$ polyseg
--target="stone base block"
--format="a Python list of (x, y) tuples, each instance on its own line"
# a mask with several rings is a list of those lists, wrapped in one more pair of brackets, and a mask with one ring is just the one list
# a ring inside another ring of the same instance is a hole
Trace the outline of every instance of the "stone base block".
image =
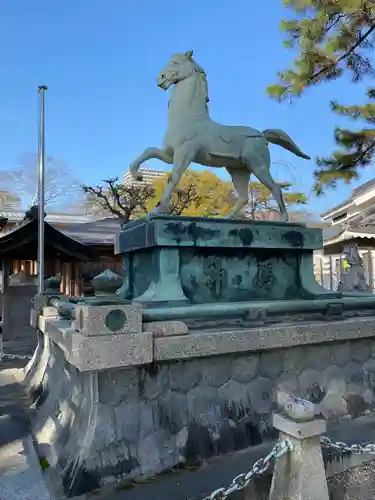
[(143, 330), (146, 332), (150, 332), (156, 337), (174, 336), (183, 335), (188, 335), (188, 328), (186, 324), (182, 322), (178, 321), (171, 321), (167, 322), (157, 321), (155, 322), (143, 323)]
[(113, 304), (111, 305), (97, 305), (77, 304), (76, 309), (76, 319), (73, 326), (75, 330), (86, 336), (93, 336), (113, 334), (121, 334), (138, 333), (142, 331), (142, 318), (140, 306), (134, 305)]
[[(153, 359), (153, 335), (151, 332), (129, 333), (125, 335), (121, 333), (117, 334), (94, 336), (87, 336), (75, 331), (70, 327), (69, 322), (62, 320), (48, 321), (44, 326), (43, 331), (48, 331), (48, 336), (52, 341), (64, 353), (65, 359), (81, 372), (109, 369), (130, 366), (134, 366), (152, 363)], [(47, 322), (44, 317), (39, 317), (39, 324)]]

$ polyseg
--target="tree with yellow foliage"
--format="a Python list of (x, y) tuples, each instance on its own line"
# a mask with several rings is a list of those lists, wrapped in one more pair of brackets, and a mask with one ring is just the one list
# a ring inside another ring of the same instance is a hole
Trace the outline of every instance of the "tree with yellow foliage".
[[(274, 199), (272, 194), (268, 188), (258, 181), (251, 181), (249, 187), (249, 203), (245, 211), (245, 216), (252, 219), (273, 220), (277, 220), (280, 214), (279, 209)], [(301, 192), (290, 191), (292, 184), (284, 181), (278, 183), (283, 192), (284, 201), (288, 209), (291, 207), (295, 208), (297, 206), (306, 205), (308, 202), (308, 196)]]
[[(124, 222), (141, 217), (151, 212), (161, 198), (170, 174), (166, 174), (149, 185), (135, 183), (126, 186), (117, 179), (110, 179), (103, 181), (103, 185), (94, 187), (85, 185), (81, 186), (87, 197), (86, 201), (85, 212), (102, 216), (109, 212), (121, 218)], [(169, 208), (169, 215), (212, 217), (221, 217), (227, 214), (235, 202), (235, 192), (231, 182), (221, 179), (210, 170), (198, 171), (189, 169), (185, 173), (172, 197)], [(244, 211), (244, 218), (262, 219), (277, 215), (277, 210), (271, 193), (262, 183), (252, 181), (249, 185), (249, 204)], [(286, 181), (279, 184), (284, 192), (284, 196), (287, 206), (293, 206), (307, 203), (307, 197), (302, 193), (288, 191), (292, 185)]]
[[(189, 169), (185, 172), (177, 189), (173, 194), (170, 206), (170, 215), (201, 216), (212, 217), (225, 215), (230, 209), (234, 201), (234, 195), (232, 183), (221, 179), (210, 170), (198, 171)], [(155, 191), (155, 197), (147, 203), (148, 212), (153, 209), (162, 196), (166, 184), (170, 175), (166, 173), (165, 177), (158, 179), (152, 184)]]

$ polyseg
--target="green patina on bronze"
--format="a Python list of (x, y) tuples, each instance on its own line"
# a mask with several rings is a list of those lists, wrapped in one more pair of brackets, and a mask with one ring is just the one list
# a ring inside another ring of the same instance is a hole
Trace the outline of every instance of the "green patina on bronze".
[[(289, 314), (295, 311), (309, 311), (313, 305), (323, 311), (331, 303), (336, 303), (345, 298), (345, 308), (351, 300), (353, 305), (359, 303), (355, 296), (327, 290), (316, 281), (313, 270), (313, 252), (323, 247), (322, 230), (317, 228), (308, 228), (305, 224), (263, 221), (212, 219), (200, 217), (149, 216), (124, 225), (115, 242), (115, 253), (124, 255), (125, 283), (117, 293), (124, 299), (140, 303), (145, 310), (144, 317), (148, 316), (148, 309), (152, 310), (151, 316), (162, 320), (171, 316), (183, 320), (188, 318), (215, 317), (220, 311), (220, 316), (243, 314), (255, 307), (271, 311), (277, 306), (277, 312)], [(375, 305), (375, 297), (369, 295), (365, 301), (367, 308), (369, 301)], [(171, 308), (177, 310), (175, 315)]]
[(150, 216), (127, 223), (115, 240), (115, 253), (122, 254), (156, 246), (181, 247), (227, 248), (294, 249), (314, 250), (322, 248), (322, 230), (315, 228), (307, 228), (303, 223), (292, 223), (249, 220), (235, 220), (216, 218), (170, 216)]
[(308, 228), (303, 224), (262, 221), (214, 219), (195, 217), (151, 216), (130, 223), (124, 226), (116, 241), (115, 252), (123, 254), (126, 271), (125, 285), (121, 291), (123, 298), (132, 299), (146, 307), (176, 307), (219, 302), (224, 304), (236, 302), (274, 300), (294, 300), (302, 298), (316, 298), (317, 292), (326, 296), (330, 292), (314, 287), (311, 291), (308, 276), (314, 269), (307, 269), (305, 261), (312, 257), (313, 251), (322, 247), (322, 233), (320, 229)]
[(105, 318), (105, 326), (110, 330), (114, 332), (119, 330), (123, 328), (127, 322), (127, 318), (125, 312), (119, 309), (114, 309), (108, 313)]
[(56, 276), (51, 276), (44, 281), (45, 293), (60, 293), (60, 278)]
[(92, 279), (92, 284), (95, 296), (85, 297), (82, 302), (86, 303), (88, 305), (102, 306), (116, 304), (127, 304), (132, 303), (123, 294), (115, 293), (124, 286), (124, 278), (113, 271), (109, 268)]

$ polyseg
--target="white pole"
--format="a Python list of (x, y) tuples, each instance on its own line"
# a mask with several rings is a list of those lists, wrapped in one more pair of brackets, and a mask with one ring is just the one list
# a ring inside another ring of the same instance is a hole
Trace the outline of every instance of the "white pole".
[(45, 93), (47, 89), (46, 85), (41, 85), (38, 87), (39, 101), (39, 134), (38, 157), (38, 293), (41, 294), (44, 292), (44, 276), (45, 272), (44, 259), (44, 248), (45, 244), (44, 231), (45, 196)]

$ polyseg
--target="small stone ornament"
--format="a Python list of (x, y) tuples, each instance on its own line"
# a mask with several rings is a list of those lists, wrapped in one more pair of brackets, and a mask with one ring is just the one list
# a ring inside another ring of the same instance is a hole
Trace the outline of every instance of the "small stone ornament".
[(52, 276), (48, 278), (44, 281), (45, 292), (50, 292), (59, 293), (60, 291), (60, 277), (58, 276)]
[(358, 245), (351, 242), (344, 247), (343, 256), (345, 265), (338, 287), (338, 292), (370, 292), (371, 290), (366, 280), (365, 271), (363, 264), (363, 260), (360, 255)]
[(290, 418), (295, 421), (309, 421), (314, 419), (315, 415), (315, 407), (314, 403), (299, 397), (291, 397), (284, 403), (284, 411), (286, 415)]
[(96, 296), (109, 295), (116, 294), (116, 292), (122, 285), (124, 281), (122, 277), (116, 273), (109, 269), (106, 270), (94, 278), (92, 280), (92, 285)]

